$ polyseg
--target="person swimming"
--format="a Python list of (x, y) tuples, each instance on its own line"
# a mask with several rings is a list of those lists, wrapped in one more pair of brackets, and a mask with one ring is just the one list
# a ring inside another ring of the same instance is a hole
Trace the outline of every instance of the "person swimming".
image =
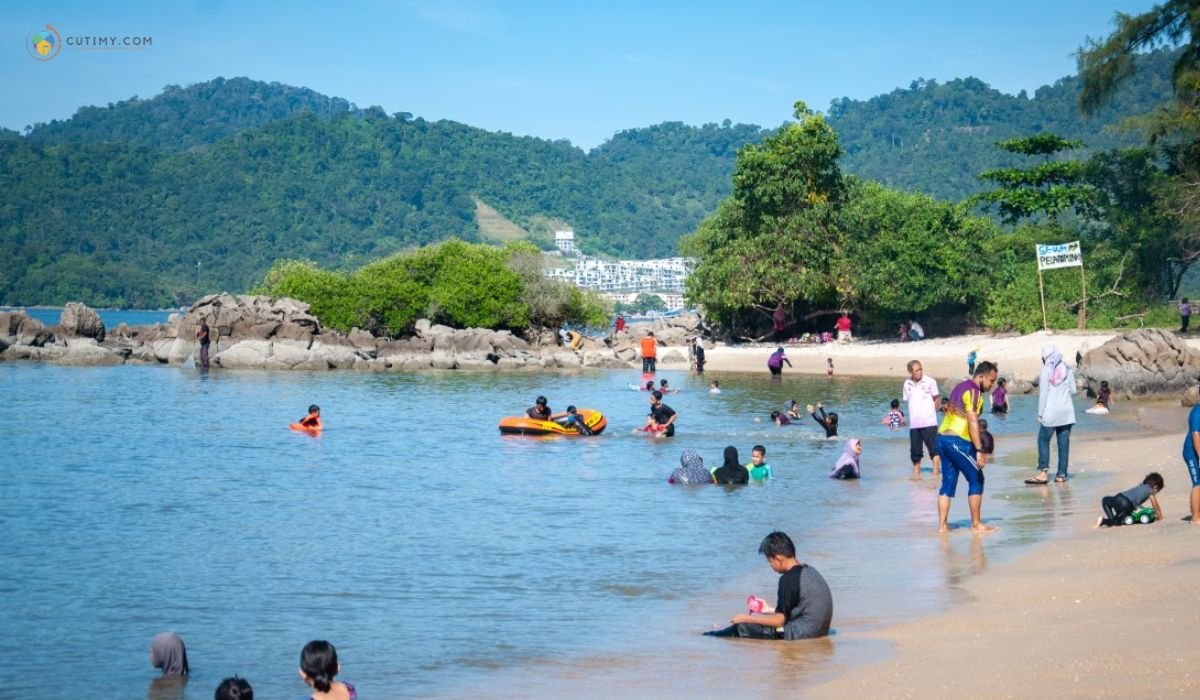
[(862, 444), (860, 440), (851, 438), (845, 444), (844, 451), (828, 474), (828, 478), (848, 480), (860, 478), (860, 458), (862, 450)]
[(713, 471), (712, 475), (714, 480), (717, 484), (745, 484), (749, 482), (749, 471), (739, 461), (737, 447), (730, 445), (724, 449), (724, 460), (722, 466)]

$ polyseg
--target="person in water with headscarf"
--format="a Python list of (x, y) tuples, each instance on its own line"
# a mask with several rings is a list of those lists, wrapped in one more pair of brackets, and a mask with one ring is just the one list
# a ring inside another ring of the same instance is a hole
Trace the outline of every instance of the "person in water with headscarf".
[(703, 466), (703, 460), (697, 452), (689, 449), (684, 451), (680, 458), (681, 466), (675, 469), (669, 477), (668, 483), (685, 485), (698, 484), (713, 484), (713, 475)]
[(172, 632), (165, 632), (157, 635), (152, 639), (150, 650), (150, 660), (153, 667), (162, 670), (163, 677), (187, 676), (189, 672), (186, 650), (184, 643), (180, 636)]
[(860, 479), (860, 458), (862, 451), (862, 445), (860, 440), (851, 438), (845, 444), (844, 451), (828, 475), (829, 478), (840, 479)]
[(722, 466), (714, 470), (712, 474), (713, 478), (717, 484), (747, 484), (749, 480), (749, 471), (740, 463), (737, 448), (731, 445), (724, 448), (724, 460)]
[(1074, 371), (1065, 363), (1060, 352), (1053, 346), (1045, 346), (1042, 350), (1043, 367), (1039, 377), (1038, 420), (1040, 425), (1037, 439), (1038, 453), (1038, 475), (1024, 481), (1028, 484), (1047, 484), (1050, 453), (1050, 439), (1052, 435), (1056, 437), (1058, 453), (1055, 483), (1063, 483), (1068, 479), (1069, 447), (1071, 430), (1076, 419), (1072, 397), (1076, 392)]

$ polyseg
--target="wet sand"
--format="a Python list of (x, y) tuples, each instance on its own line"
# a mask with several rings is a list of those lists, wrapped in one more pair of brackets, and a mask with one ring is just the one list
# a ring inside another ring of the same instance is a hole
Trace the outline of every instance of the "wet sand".
[[(1132, 697), (1197, 696), (1200, 691), (1200, 650), (1192, 635), (1200, 630), (1200, 527), (1180, 520), (1188, 514), (1189, 480), (1180, 456), (1182, 428), (1180, 432), (1118, 439), (1075, 440), (1072, 446), (1072, 463), (1111, 473), (1100, 491), (1111, 494), (1140, 482), (1146, 473), (1158, 470), (1167, 484), (1160, 497), (1165, 521), (1144, 525), (1094, 530), (1100, 504), (1065, 518), (1060, 533), (1007, 565), (987, 570), (961, 584), (969, 601), (938, 614), (871, 633), (853, 633), (837, 639), (838, 644), (878, 638), (894, 644), (894, 656), (864, 667), (839, 669), (833, 680), (803, 690), (806, 697), (943, 697), (952, 694), (981, 697)], [(1138, 410), (1146, 420), (1171, 420), (1182, 427), (1186, 409), (1158, 405)], [(1031, 487), (1048, 494), (1059, 486)]]

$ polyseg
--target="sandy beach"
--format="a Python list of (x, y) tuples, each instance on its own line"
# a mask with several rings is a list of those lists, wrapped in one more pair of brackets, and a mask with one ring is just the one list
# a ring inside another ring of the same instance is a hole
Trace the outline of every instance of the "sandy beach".
[[(966, 356), (973, 349), (978, 348), (977, 360), (998, 362), (1002, 376), (1028, 380), (1036, 379), (1041, 367), (1041, 348), (1046, 345), (1055, 345), (1066, 359), (1073, 364), (1076, 352), (1085, 353), (1122, 334), (1112, 331), (1056, 331), (1017, 335), (975, 335), (934, 338), (916, 342), (861, 340), (820, 345), (785, 345), (786, 354), (794, 367), (784, 369), (784, 373), (825, 374), (826, 358), (833, 358), (836, 374), (855, 376), (904, 376), (906, 363), (912, 359), (921, 359), (926, 373), (938, 379), (963, 376), (967, 372)], [(711, 374), (723, 372), (766, 372), (766, 360), (777, 344), (719, 345), (706, 352), (706, 371)], [(662, 362), (662, 368), (685, 368), (687, 364)], [(1194, 339), (1188, 343), (1198, 348)]]
[[(1190, 482), (1180, 456), (1183, 409), (1158, 406), (1139, 410), (1147, 421), (1178, 417), (1179, 431), (1134, 438), (1077, 440), (1072, 446), (1072, 463), (1111, 473), (1105, 492), (1120, 491), (1139, 482), (1149, 471), (1159, 471), (1167, 483), (1160, 500), (1166, 519), (1152, 525), (1094, 529), (1100, 505), (1064, 515), (1063, 532), (1029, 551), (1011, 564), (990, 569), (962, 584), (970, 600), (944, 613), (858, 636), (883, 639), (894, 645), (894, 655), (884, 661), (839, 672), (836, 679), (804, 690), (807, 697), (946, 697), (953, 693), (976, 697), (1196, 697), (1200, 689), (1200, 649), (1191, 636), (1200, 628), (1200, 527), (1180, 520), (1187, 515)], [(838, 644), (856, 642), (852, 633), (836, 640)], [(1060, 487), (1052, 485), (1038, 488), (1047, 492)]]

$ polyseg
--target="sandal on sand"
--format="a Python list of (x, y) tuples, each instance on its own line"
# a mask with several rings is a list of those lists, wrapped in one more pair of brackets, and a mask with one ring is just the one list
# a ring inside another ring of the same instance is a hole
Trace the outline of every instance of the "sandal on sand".
[(1038, 477), (1030, 478), (1024, 480), (1024, 483), (1028, 485), (1045, 485), (1049, 482), (1045, 475), (1039, 475)]

